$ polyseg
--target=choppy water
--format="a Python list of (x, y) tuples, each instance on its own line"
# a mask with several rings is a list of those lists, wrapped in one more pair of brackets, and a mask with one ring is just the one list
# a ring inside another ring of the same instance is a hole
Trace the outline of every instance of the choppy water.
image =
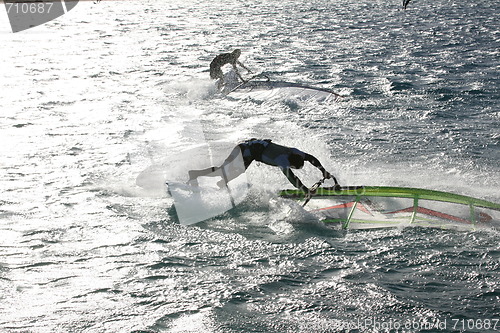
[[(12, 35), (5, 15), (0, 24), (2, 55), (0, 98), (1, 111), (0, 152), (0, 331), (12, 332), (275, 332), (500, 331), (500, 276), (498, 233), (413, 229), (342, 232), (328, 229), (293, 203), (276, 197), (275, 191), (286, 185), (279, 173), (264, 166), (252, 166), (247, 173), (253, 186), (246, 202), (221, 216), (188, 228), (178, 224), (170, 199), (161, 192), (146, 191), (134, 185), (136, 176), (152, 163), (161, 163), (195, 143), (216, 141), (231, 144), (248, 137), (264, 137), (314, 153), (344, 184), (413, 186), (457, 192), (500, 202), (500, 134), (499, 89), (500, 25), (498, 5), (493, 1), (416, 1), (402, 12), (399, 1), (298, 1), (100, 2), (81, 2), (71, 12), (43, 26)], [(256, 71), (265, 71), (274, 78), (329, 87), (348, 97), (332, 105), (295, 101), (293, 96), (268, 102), (228, 99), (215, 94), (208, 78), (208, 64), (215, 54), (237, 47), (243, 50), (243, 62)], [(299, 175), (311, 183), (318, 179), (314, 169)]]

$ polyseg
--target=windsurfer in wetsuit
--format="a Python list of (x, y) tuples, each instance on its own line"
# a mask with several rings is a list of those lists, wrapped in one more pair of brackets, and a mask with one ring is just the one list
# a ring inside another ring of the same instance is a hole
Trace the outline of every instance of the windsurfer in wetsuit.
[(243, 83), (245, 81), (238, 71), (237, 66), (238, 65), (245, 69), (250, 73), (252, 72), (238, 60), (241, 54), (241, 50), (236, 48), (233, 52), (229, 53), (225, 53), (218, 55), (214, 58), (210, 64), (210, 78), (215, 80), (219, 79), (218, 85), (219, 91), (224, 83), (224, 77), (223, 73), (221, 69), (224, 65), (228, 64), (232, 65), (236, 73)]
[[(284, 146), (273, 143), (268, 139), (264, 140), (252, 138), (237, 145), (226, 159), (220, 167), (212, 167), (201, 170), (193, 170), (189, 171), (189, 182), (195, 183), (196, 178), (203, 176), (219, 176), (222, 171), (223, 181), (217, 182), (219, 186), (236, 178), (246, 170), (254, 160), (262, 162), (268, 165), (279, 167), (290, 182), (296, 187), (305, 192), (309, 192), (309, 190), (292, 171), (291, 169), (301, 169), (306, 161), (319, 169), (325, 179), (333, 179), (337, 187), (338, 182), (321, 164), (317, 158), (298, 149)], [(243, 165), (236, 163), (232, 164), (240, 155), (243, 160)]]

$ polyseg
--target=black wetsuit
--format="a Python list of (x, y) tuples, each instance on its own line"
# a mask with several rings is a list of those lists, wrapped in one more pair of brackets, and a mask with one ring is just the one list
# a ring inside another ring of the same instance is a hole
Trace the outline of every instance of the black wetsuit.
[(280, 169), (291, 183), (296, 187), (306, 192), (309, 190), (292, 171), (292, 167), (288, 158), (291, 154), (295, 154), (299, 155), (314, 166), (326, 173), (326, 171), (319, 161), (313, 156), (298, 149), (284, 146), (273, 143), (268, 139), (263, 140), (259, 139), (250, 139), (239, 144), (233, 151), (223, 164), (229, 163), (237, 157), (240, 151), (243, 159), (245, 169), (247, 169), (254, 160), (262, 162), (266, 164), (279, 167)]
[[(332, 177), (315, 157), (298, 149), (284, 146), (273, 143), (267, 139), (263, 140), (254, 138), (243, 142), (236, 146), (220, 167), (211, 167), (201, 170), (191, 170), (188, 172), (190, 181), (202, 176), (222, 176), (226, 183), (234, 179), (243, 174), (253, 161), (259, 161), (265, 164), (278, 167), (292, 184), (305, 192), (310, 191), (291, 170), (293, 168), (302, 168), (303, 161), (307, 161), (320, 170), (325, 178)], [(292, 165), (290, 158), (291, 155), (299, 155), (298, 160), (302, 161), (302, 165)], [(338, 182), (334, 179), (336, 184)]]
[(215, 57), (210, 64), (210, 78), (215, 79), (222, 79), (223, 77), (223, 73), (221, 69), (224, 65), (229, 64), (233, 65), (235, 68), (238, 61), (238, 58), (232, 53), (224, 53)]

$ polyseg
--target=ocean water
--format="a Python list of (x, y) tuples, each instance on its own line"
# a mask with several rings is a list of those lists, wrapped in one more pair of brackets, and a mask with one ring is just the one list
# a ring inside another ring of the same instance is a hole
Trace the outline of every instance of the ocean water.
[[(276, 192), (288, 186), (279, 171), (257, 163), (248, 169), (249, 192), (245, 201), (226, 213), (196, 225), (182, 226), (163, 187), (137, 187), (135, 178), (150, 165), (160, 165), (165, 173), (187, 169), (200, 161), (185, 153), (200, 143), (214, 146), (209, 163), (225, 155), (238, 140), (262, 136), (313, 153), (344, 185), (410, 186), (449, 191), (500, 202), (500, 34), (499, 5), (493, 1), (414, 0), (404, 12), (399, 1), (199, 1), (163, 1), (81, 2), (69, 13), (47, 24), (13, 35), (5, 13), (0, 19), (0, 37), (3, 62), (0, 71), (0, 332), (500, 332), (500, 251), (497, 230), (465, 232), (419, 228), (360, 231), (331, 230), (291, 201), (278, 198)], [(265, 72), (270, 78), (331, 88), (346, 97), (331, 103), (298, 100), (292, 95), (272, 100), (234, 99), (217, 94), (208, 76), (208, 64), (216, 54), (242, 48), (242, 61), (255, 72)], [(318, 171), (308, 167), (297, 174), (309, 185), (318, 180)]]

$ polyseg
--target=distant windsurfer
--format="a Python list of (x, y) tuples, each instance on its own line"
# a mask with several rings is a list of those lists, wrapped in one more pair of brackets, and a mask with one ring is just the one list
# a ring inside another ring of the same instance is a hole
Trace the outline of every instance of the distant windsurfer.
[[(339, 186), (337, 181), (321, 164), (317, 158), (298, 149), (275, 144), (268, 139), (257, 139), (253, 138), (245, 141), (237, 145), (226, 159), (220, 167), (212, 167), (201, 170), (190, 170), (188, 183), (197, 184), (196, 179), (203, 176), (213, 177), (223, 175), (223, 180), (218, 182), (219, 187), (236, 178), (246, 170), (254, 160), (273, 166), (279, 167), (291, 184), (305, 192), (309, 192), (309, 190), (293, 172), (291, 169), (300, 169), (304, 166), (304, 162), (307, 161), (320, 170), (324, 179), (333, 179), (337, 188)], [(243, 159), (243, 165), (236, 163), (232, 163), (239, 157)]]
[(411, 0), (403, 0), (403, 7), (406, 11), (408, 4), (409, 4)]
[(210, 64), (210, 78), (215, 80), (219, 79), (218, 86), (219, 90), (221, 89), (224, 83), (224, 76), (223, 72), (221, 68), (227, 64), (231, 64), (236, 73), (242, 82), (246, 82), (245, 81), (238, 71), (237, 65), (238, 65), (245, 69), (250, 73), (253, 73), (237, 59), (241, 56), (241, 50), (236, 48), (233, 52), (220, 54), (215, 57)]

